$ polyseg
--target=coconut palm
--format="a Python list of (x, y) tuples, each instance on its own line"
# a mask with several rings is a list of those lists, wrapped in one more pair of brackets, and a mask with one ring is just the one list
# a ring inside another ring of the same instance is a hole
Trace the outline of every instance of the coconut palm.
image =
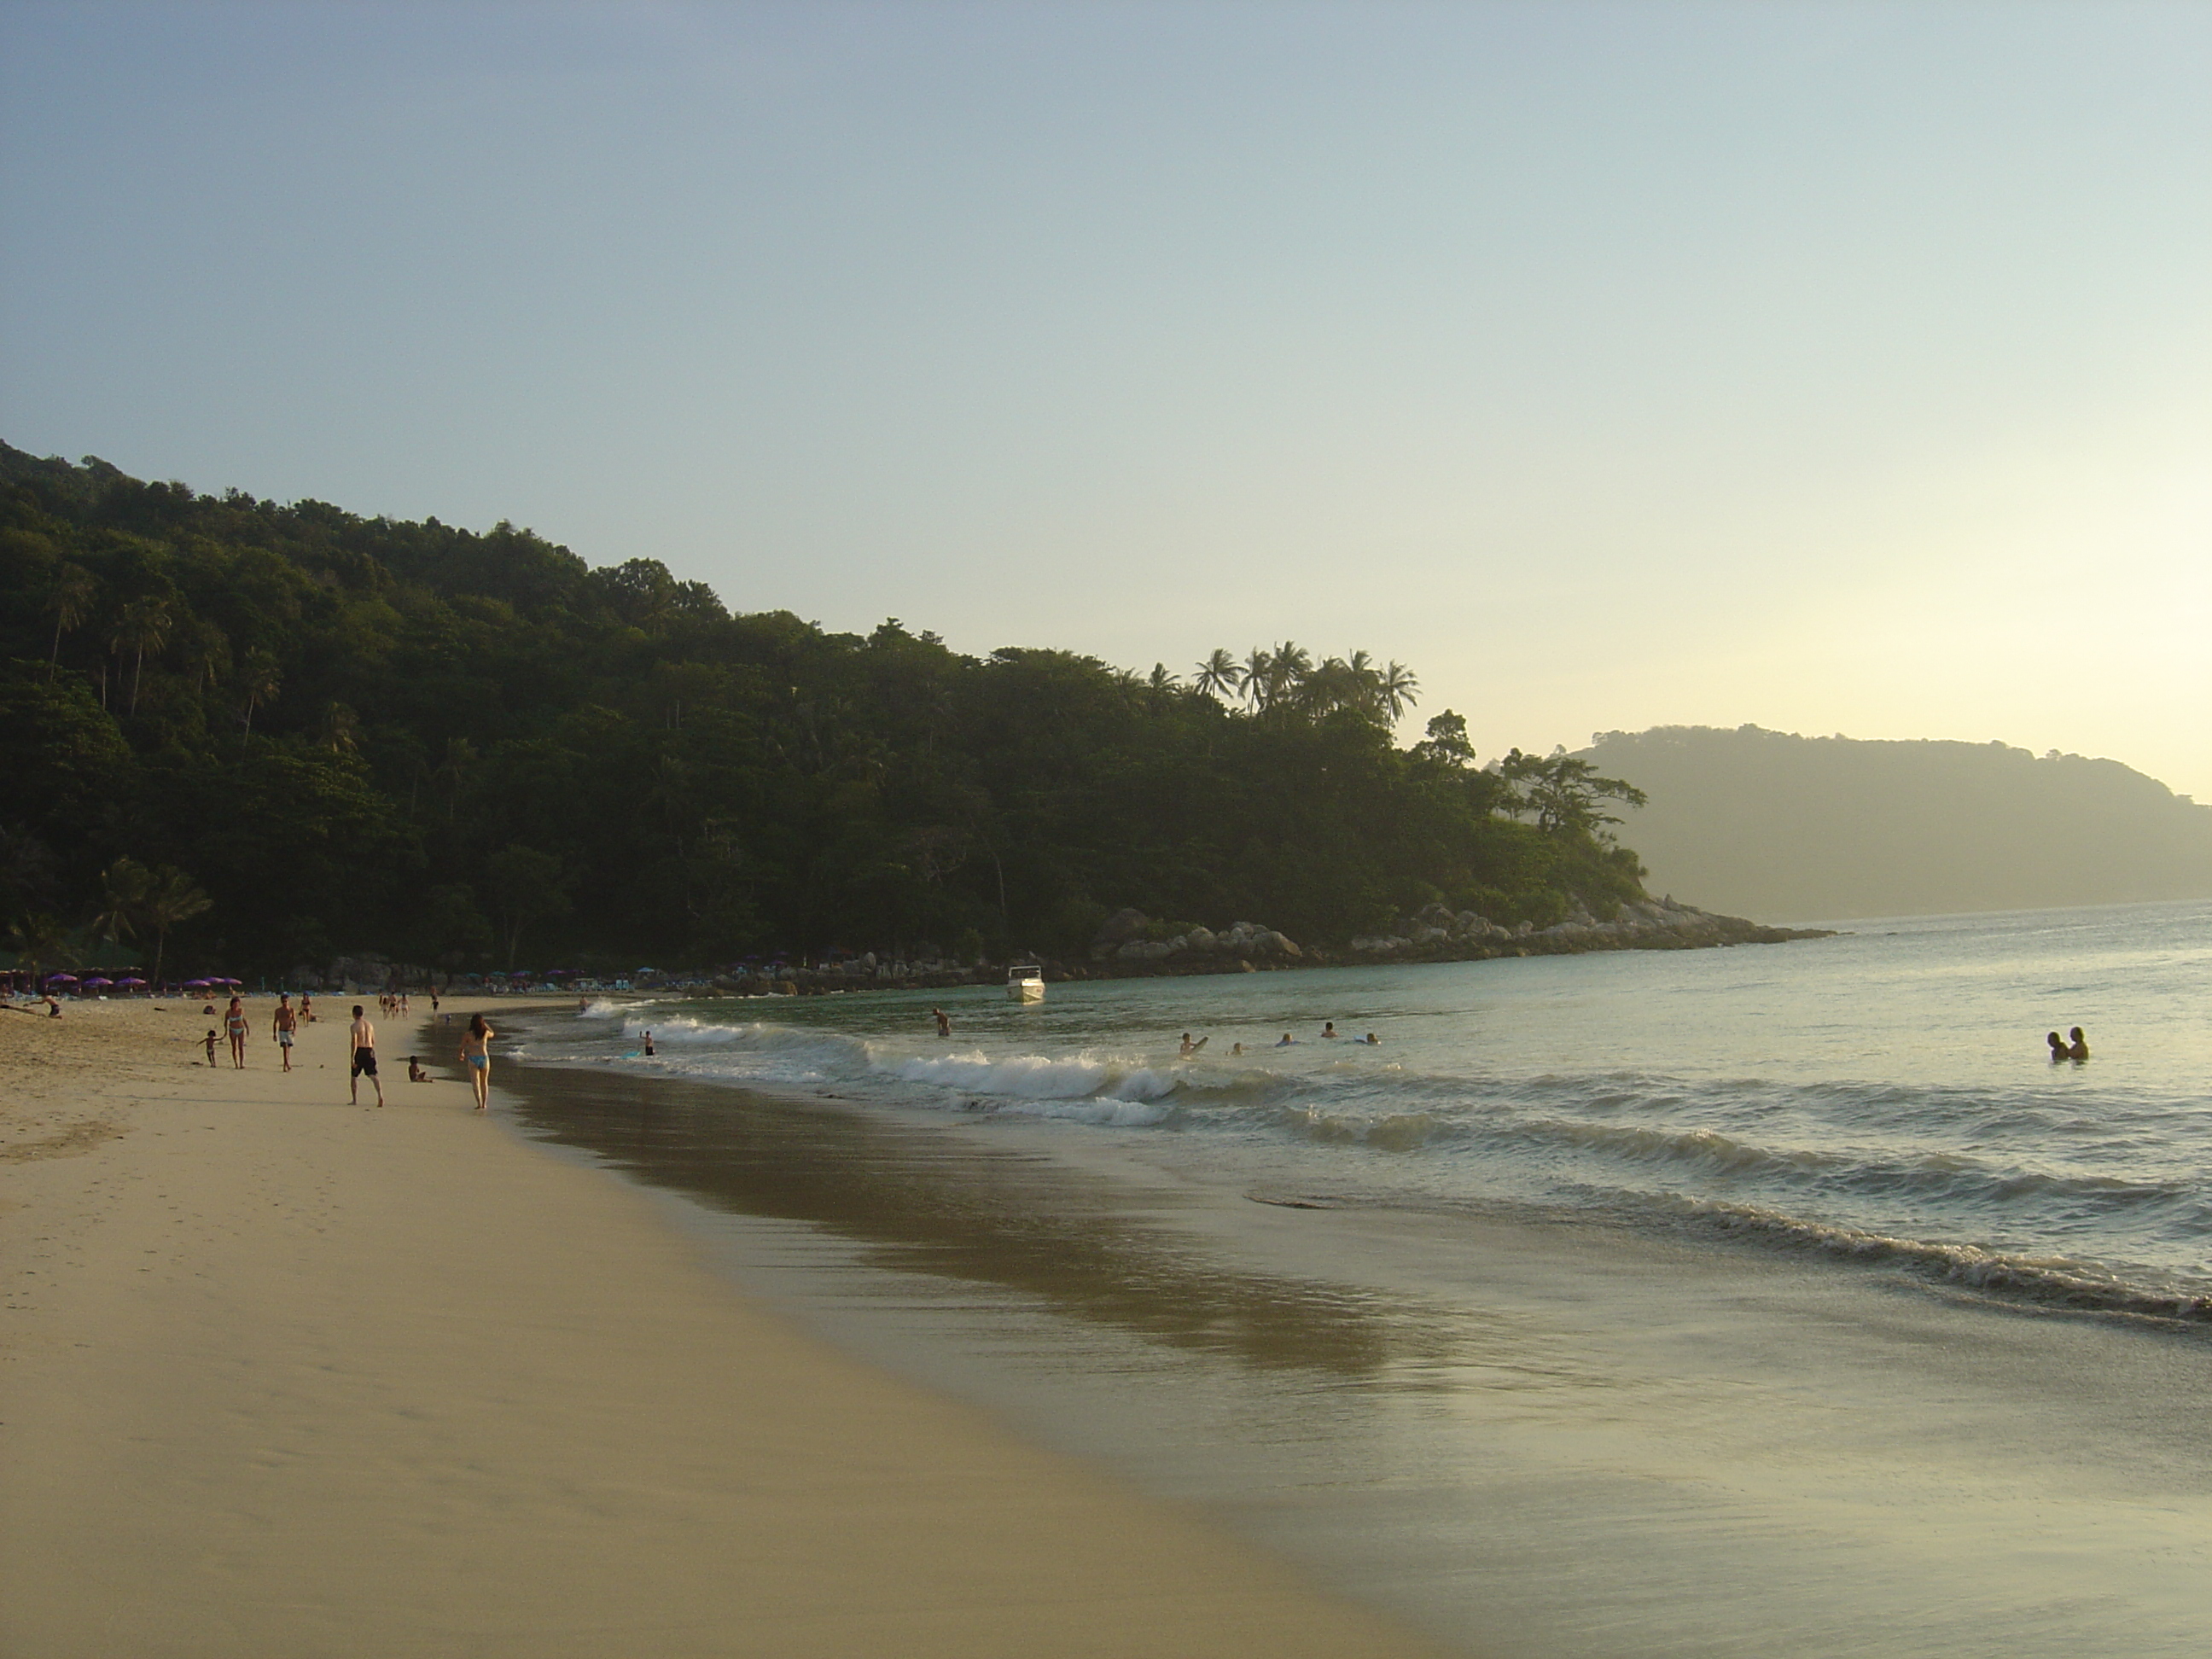
[(213, 902), (191, 878), (173, 866), (163, 866), (153, 873), (139, 911), (143, 924), (155, 931), (157, 944), (152, 976), (155, 986), (159, 987), (167, 935), (173, 928), (211, 909)]
[(245, 698), (244, 710), (245, 738), (249, 742), (253, 715), (259, 704), (274, 700), (283, 683), (279, 665), (273, 653), (257, 647), (247, 653), (238, 676), (238, 689)]
[(1242, 669), (1242, 695), (1258, 711), (1267, 707), (1273, 681), (1273, 659), (1268, 652), (1256, 647), (1249, 653)]
[(1279, 645), (1273, 654), (1272, 672), (1274, 683), (1270, 701), (1284, 702), (1294, 696), (1303, 681), (1312, 672), (1313, 665), (1310, 653), (1292, 641), (1285, 641)]
[(153, 872), (127, 855), (118, 859), (101, 876), (104, 907), (92, 924), (94, 937), (120, 944), (135, 939), (155, 880)]
[(1389, 719), (1394, 722), (1418, 702), (1418, 677), (1402, 664), (1393, 659), (1382, 672), (1376, 689), (1382, 706)]
[(45, 611), (54, 618), (55, 629), (50, 659), (50, 675), (58, 670), (59, 644), (64, 635), (81, 626), (91, 614), (98, 590), (92, 574), (79, 565), (64, 563), (57, 573), (48, 588), (44, 603)]
[(129, 650), (136, 654), (129, 712), (135, 714), (145, 658), (149, 650), (158, 654), (167, 637), (172, 623), (167, 604), (155, 599), (143, 598), (129, 602), (119, 613), (112, 635), (112, 642), (118, 653)]
[(79, 957), (67, 931), (57, 918), (47, 913), (28, 914), (9, 928), (9, 943), (14, 951), (31, 973), (33, 987), (41, 988), (46, 968), (69, 966)]
[(1224, 701), (1236, 694), (1244, 679), (1243, 671), (1224, 648), (1216, 647), (1203, 662), (1198, 664), (1194, 684), (1197, 690)]

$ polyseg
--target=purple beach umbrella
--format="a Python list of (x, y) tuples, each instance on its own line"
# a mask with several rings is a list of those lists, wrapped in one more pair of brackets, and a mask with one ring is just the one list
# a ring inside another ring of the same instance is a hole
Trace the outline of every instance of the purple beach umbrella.
[(133, 976), (121, 979), (115, 981), (118, 986), (130, 988), (143, 988), (148, 983), (144, 979)]

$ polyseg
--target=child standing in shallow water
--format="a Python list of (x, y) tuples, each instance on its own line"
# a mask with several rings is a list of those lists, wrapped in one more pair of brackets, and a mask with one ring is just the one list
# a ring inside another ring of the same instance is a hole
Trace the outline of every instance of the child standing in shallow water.
[(477, 1111), (488, 1109), (489, 1066), (489, 1042), (495, 1035), (480, 1012), (471, 1016), (469, 1026), (461, 1041), (459, 1055), (469, 1073), (476, 1097)]

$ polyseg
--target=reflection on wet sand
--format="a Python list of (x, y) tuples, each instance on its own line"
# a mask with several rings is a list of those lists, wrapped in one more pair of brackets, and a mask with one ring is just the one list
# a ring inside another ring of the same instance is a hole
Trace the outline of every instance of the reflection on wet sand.
[(1200, 1258), (1175, 1231), (1131, 1216), (1131, 1193), (1040, 1158), (863, 1116), (832, 1100), (805, 1104), (670, 1078), (544, 1066), (521, 1067), (521, 1120), (541, 1138), (592, 1154), (622, 1173), (720, 1210), (821, 1227), (863, 1249), (867, 1265), (996, 1287), (1036, 1298), (1054, 1312), (1172, 1347), (1234, 1359), (1245, 1365), (1374, 1379), (1388, 1370), (1411, 1374), (1449, 1358), (1469, 1334), (1467, 1314), (1321, 1282), (1239, 1271)]

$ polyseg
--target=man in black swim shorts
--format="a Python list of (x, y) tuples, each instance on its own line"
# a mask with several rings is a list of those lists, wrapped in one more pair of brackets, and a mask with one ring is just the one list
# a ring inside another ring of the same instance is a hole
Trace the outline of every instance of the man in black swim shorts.
[(349, 1033), (352, 1058), (349, 1081), (349, 1099), (357, 1103), (358, 1080), (363, 1074), (369, 1077), (375, 1090), (377, 1106), (381, 1107), (385, 1103), (378, 1073), (374, 1050), (375, 1027), (367, 1018), (362, 1005), (354, 1005), (354, 1018)]

